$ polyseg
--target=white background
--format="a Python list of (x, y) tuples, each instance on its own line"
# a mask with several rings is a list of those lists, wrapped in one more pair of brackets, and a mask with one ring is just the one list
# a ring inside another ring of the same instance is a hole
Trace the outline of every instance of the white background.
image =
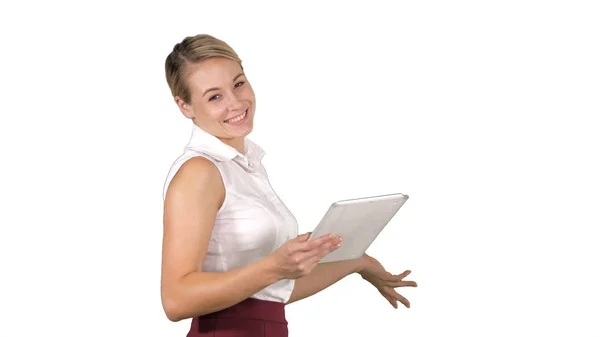
[(251, 137), (268, 151), (264, 161), (274, 188), (300, 221), (300, 232), (312, 231), (333, 200), (402, 191), (411, 198), (368, 251), (394, 274), (410, 268), (419, 288), (400, 289), (413, 306), (396, 310), (369, 284), (354, 274), (312, 297), (286, 307), (291, 336), (600, 336), (599, 199), (600, 26), (598, 5), (593, 1), (518, 1), (306, 2), (249, 2), (208, 1), (147, 3), (121, 2), (4, 2), (0, 7), (1, 63), (0, 142), (2, 156), (0, 336), (185, 336), (190, 321), (169, 322), (161, 309), (159, 290), (162, 229), (162, 188), (168, 169), (190, 137), (191, 124), (175, 107), (164, 77), (164, 60), (174, 45), (186, 36), (205, 32), (228, 42), (239, 53), (257, 96), (256, 128)]

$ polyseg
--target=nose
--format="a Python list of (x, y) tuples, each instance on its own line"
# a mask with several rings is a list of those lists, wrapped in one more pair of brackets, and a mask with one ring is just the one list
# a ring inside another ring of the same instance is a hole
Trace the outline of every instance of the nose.
[(231, 111), (242, 110), (244, 107), (244, 103), (243, 105), (242, 99), (233, 93), (229, 95), (228, 94), (229, 99), (227, 103), (228, 105), (228, 110)]

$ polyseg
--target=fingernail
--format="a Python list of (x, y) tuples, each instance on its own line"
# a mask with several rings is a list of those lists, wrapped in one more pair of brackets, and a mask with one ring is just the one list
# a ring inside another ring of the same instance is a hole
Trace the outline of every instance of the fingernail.
[(344, 240), (342, 239), (344, 238), (340, 237), (338, 238), (339, 242), (342, 242)]

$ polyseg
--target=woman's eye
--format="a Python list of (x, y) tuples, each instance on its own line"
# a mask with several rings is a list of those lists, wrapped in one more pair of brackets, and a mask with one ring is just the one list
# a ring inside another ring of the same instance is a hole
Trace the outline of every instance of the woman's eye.
[(241, 81), (241, 82), (236, 83), (234, 87), (236, 87), (236, 88), (241, 86), (246, 82)]
[(218, 94), (214, 95), (209, 98), (209, 101), (211, 101), (218, 98), (219, 97), (221, 96)]

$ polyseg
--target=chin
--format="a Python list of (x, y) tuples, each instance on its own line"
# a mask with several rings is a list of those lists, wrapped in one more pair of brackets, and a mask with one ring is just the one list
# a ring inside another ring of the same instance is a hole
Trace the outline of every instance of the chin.
[(253, 126), (251, 125), (249, 125), (247, 129), (241, 133), (242, 134), (238, 137), (245, 137), (249, 135), (253, 130)]

